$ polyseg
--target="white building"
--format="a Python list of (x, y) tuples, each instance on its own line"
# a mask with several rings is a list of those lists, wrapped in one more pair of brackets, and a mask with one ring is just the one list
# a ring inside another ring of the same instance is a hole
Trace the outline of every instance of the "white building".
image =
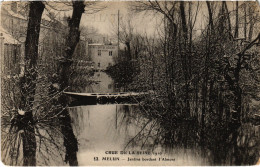
[(108, 67), (115, 64), (115, 59), (117, 58), (118, 54), (118, 47), (117, 45), (113, 45), (97, 43), (93, 43), (88, 45), (88, 54), (90, 58), (94, 63), (95, 69), (104, 70)]

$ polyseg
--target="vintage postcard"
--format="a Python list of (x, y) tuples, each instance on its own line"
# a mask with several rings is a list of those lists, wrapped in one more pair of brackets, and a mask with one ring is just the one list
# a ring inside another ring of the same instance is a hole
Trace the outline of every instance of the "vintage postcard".
[(0, 41), (1, 83), (1, 162), (7, 166), (191, 166), (229, 166), (260, 165), (260, 44), (260, 21), (259, 4), (255, 1), (110, 1), (61, 1), (0, 1)]

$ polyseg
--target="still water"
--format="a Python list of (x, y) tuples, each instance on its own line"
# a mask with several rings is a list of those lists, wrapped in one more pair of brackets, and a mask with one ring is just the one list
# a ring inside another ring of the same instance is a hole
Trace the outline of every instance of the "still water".
[[(3, 162), (7, 165), (15, 166), (18, 165), (22, 166), (26, 158), (29, 160), (34, 161), (37, 166), (44, 165), (53, 166), (68, 165), (77, 162), (78, 165), (140, 165), (158, 165), (162, 166), (167, 165), (254, 165), (259, 161), (260, 149), (260, 129), (259, 125), (250, 123), (244, 123), (236, 129), (229, 129), (222, 124), (216, 125), (209, 123), (207, 127), (203, 130), (198, 123), (194, 120), (179, 121), (178, 119), (165, 123), (158, 118), (149, 117), (147, 113), (152, 112), (138, 105), (106, 104), (108, 105), (85, 105), (73, 107), (69, 107), (59, 120), (56, 118), (57, 112), (46, 112), (38, 112), (39, 115), (35, 114), (36, 119), (41, 118), (35, 122), (34, 129), (27, 128), (17, 129), (10, 127), (10, 119), (2, 118), (1, 137), (1, 157)], [(113, 80), (105, 73), (99, 72), (94, 74), (92, 78), (95, 82), (86, 82), (86, 85), (79, 89), (83, 92), (109, 93), (118, 91)], [(48, 111), (52, 110), (48, 104), (45, 109)]]
[[(139, 107), (135, 105), (122, 105), (111, 104), (107, 105), (97, 105), (81, 106), (70, 108), (70, 114), (72, 118), (72, 124), (77, 140), (78, 138), (79, 144), (78, 159), (79, 165), (101, 165), (105, 163), (111, 165), (120, 165), (124, 164), (131, 165), (144, 165), (144, 162), (142, 158), (146, 158), (145, 165), (156, 165), (154, 164), (162, 165), (199, 165), (206, 164), (205, 160), (201, 158), (190, 150), (185, 150), (179, 149), (177, 154), (163, 152), (162, 148), (158, 147), (151, 147), (155, 143), (152, 140), (152, 136), (146, 139), (145, 145), (142, 147), (133, 141), (133, 143), (128, 143), (141, 131), (142, 133), (151, 129), (152, 122), (147, 125), (148, 120), (146, 118), (142, 118)], [(96, 72), (93, 77), (94, 80), (98, 81), (98, 84), (86, 86), (85, 92), (92, 93), (94, 92), (99, 93), (110, 93), (115, 91), (113, 80), (105, 72)], [(134, 154), (139, 151), (147, 151), (145, 154), (139, 155)], [(102, 160), (103, 157), (112, 157), (112, 160)], [(149, 161), (149, 157), (157, 158), (157, 161)], [(159, 158), (166, 158), (170, 161), (159, 161)], [(116, 155), (109, 153), (109, 151), (117, 151)], [(126, 154), (120, 154), (120, 151), (126, 151)], [(94, 157), (98, 157), (98, 161), (93, 161)], [(149, 155), (153, 153), (156, 154), (163, 154), (161, 155)], [(137, 158), (132, 161), (128, 161), (132, 158)], [(119, 157), (119, 161), (115, 158)], [(142, 128), (146, 125), (145, 129)], [(135, 152), (128, 152), (133, 151)]]
[[(70, 108), (69, 112), (72, 119), (72, 126), (76, 137), (79, 143), (79, 149), (77, 155), (79, 165), (100, 165), (104, 164), (109, 165), (196, 165), (230, 165), (240, 163), (245, 164), (249, 163), (248, 157), (252, 157), (251, 164), (259, 157), (259, 128), (251, 125), (245, 125), (235, 134), (227, 134), (232, 138), (237, 137), (229, 142), (225, 141), (223, 135), (213, 137), (212, 141), (208, 141), (205, 148), (200, 147), (197, 141), (199, 134), (195, 127), (187, 125), (188, 123), (179, 124), (166, 130), (157, 122), (146, 117), (143, 113), (142, 109), (135, 105), (122, 105), (110, 104), (108, 105), (99, 105), (79, 106)], [(86, 86), (85, 92), (90, 92), (105, 93), (116, 92), (113, 81), (106, 73), (99, 72), (94, 74), (93, 79), (99, 82), (97, 84)], [(169, 133), (175, 134), (174, 140), (170, 142), (167, 140)], [(240, 158), (242, 162), (237, 162)]]

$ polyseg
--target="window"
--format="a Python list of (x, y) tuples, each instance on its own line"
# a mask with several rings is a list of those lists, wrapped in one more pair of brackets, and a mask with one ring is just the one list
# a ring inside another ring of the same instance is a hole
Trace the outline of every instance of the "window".
[(98, 50), (98, 56), (101, 56), (101, 50)]
[(13, 12), (17, 13), (17, 4), (18, 3), (14, 2), (12, 3), (11, 4), (11, 9)]
[(100, 67), (100, 63), (98, 63), (98, 67)]
[(112, 88), (112, 84), (108, 84), (108, 89), (111, 89)]
[(109, 56), (112, 56), (112, 51), (109, 51)]

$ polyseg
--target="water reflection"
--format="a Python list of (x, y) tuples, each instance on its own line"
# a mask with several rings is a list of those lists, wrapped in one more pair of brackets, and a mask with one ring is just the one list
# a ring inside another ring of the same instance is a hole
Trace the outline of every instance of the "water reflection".
[[(250, 124), (244, 124), (235, 130), (225, 132), (226, 128), (217, 128), (213, 126), (205, 131), (205, 138), (202, 144), (200, 134), (201, 129), (198, 125), (192, 121), (182, 122), (174, 122), (171, 127), (164, 127), (160, 122), (155, 119), (149, 119), (141, 109), (137, 106), (98, 105), (96, 106), (82, 106), (70, 109), (70, 113), (72, 117), (75, 134), (79, 140), (79, 150), (78, 155), (79, 165), (100, 165), (105, 162), (93, 162), (93, 157), (98, 155), (106, 156), (105, 151), (110, 150), (122, 151), (125, 150), (141, 150), (159, 152), (163, 152), (163, 157), (174, 158), (175, 162), (151, 162), (150, 166), (157, 163), (161, 165), (247, 165), (251, 165), (256, 163), (259, 157), (259, 128), (255, 127)], [(126, 162), (130, 165), (136, 163), (141, 165), (141, 162)], [(111, 165), (119, 164), (115, 162), (108, 162)], [(137, 154), (131, 157), (138, 157)], [(214, 127), (215, 130), (210, 129)]]
[(74, 134), (71, 124), (71, 118), (67, 109), (65, 109), (62, 113), (59, 118), (59, 120), (61, 124), (61, 131), (63, 135), (64, 142), (64, 146), (66, 150), (65, 155), (65, 162), (72, 166), (77, 166), (78, 164), (77, 156), (78, 148), (78, 143), (77, 139)]
[[(162, 158), (171, 159), (174, 161), (147, 161), (145, 165), (251, 165), (256, 164), (259, 158), (260, 145), (259, 140), (260, 128), (250, 123), (245, 123), (235, 127), (218, 120), (207, 123), (205, 127), (201, 127), (199, 121), (194, 118), (183, 120), (165, 116), (167, 119), (162, 119), (159, 115), (151, 114), (152, 110), (142, 106), (136, 105), (94, 105), (65, 108), (59, 105), (57, 101), (54, 101), (44, 104), (42, 109), (38, 108), (34, 116), (35, 121), (25, 126), (19, 126), (12, 124), (12, 119), (9, 115), (2, 116), (2, 125), (1, 156), (4, 163), (12, 166), (17, 165), (33, 165), (101, 165), (105, 162), (101, 160), (95, 161), (92, 159), (98, 155), (106, 157), (111, 155), (105, 154), (105, 151), (142, 151), (162, 153), (160, 156), (150, 155), (122, 155), (120, 161), (106, 161), (106, 165), (144, 165), (143, 161), (126, 161), (130, 158)], [(113, 84), (113, 80), (104, 73), (94, 73), (94, 79), (101, 82), (92, 82), (79, 89), (83, 92), (116, 92)]]
[[(63, 144), (62, 134), (59, 128), (58, 123), (52, 122), (55, 120), (49, 121), (45, 120), (38, 123), (31, 124), (20, 129), (16, 127), (11, 128), (11, 124), (8, 126), (5, 122), (5, 127), (2, 131), (2, 138), (1, 142), (2, 146), (1, 148), (2, 154), (2, 161), (7, 165), (31, 166), (40, 165), (58, 165), (65, 164), (63, 160), (65, 152)], [(3, 121), (2, 126), (3, 128)]]
[(115, 92), (114, 83), (113, 79), (110, 77), (104, 72), (98, 71), (100, 72), (95, 72), (93, 77), (90, 78), (90, 80), (95, 81), (93, 84), (86, 85), (85, 88), (84, 92), (93, 93), (110, 93)]
[(70, 116), (66, 108), (64, 108), (56, 102), (52, 101), (46, 102), (45, 100), (44, 103), (38, 106), (42, 107), (35, 107), (35, 111), (32, 118), (28, 120), (27, 114), (23, 115), (15, 114), (11, 117), (11, 115), (6, 115), (2, 116), (1, 127), (2, 125), (1, 134), (1, 152), (2, 152), (1, 156), (3, 163), (7, 165), (17, 166), (55, 165), (53, 166), (62, 165), (77, 165), (77, 140), (74, 135), (71, 124)]

